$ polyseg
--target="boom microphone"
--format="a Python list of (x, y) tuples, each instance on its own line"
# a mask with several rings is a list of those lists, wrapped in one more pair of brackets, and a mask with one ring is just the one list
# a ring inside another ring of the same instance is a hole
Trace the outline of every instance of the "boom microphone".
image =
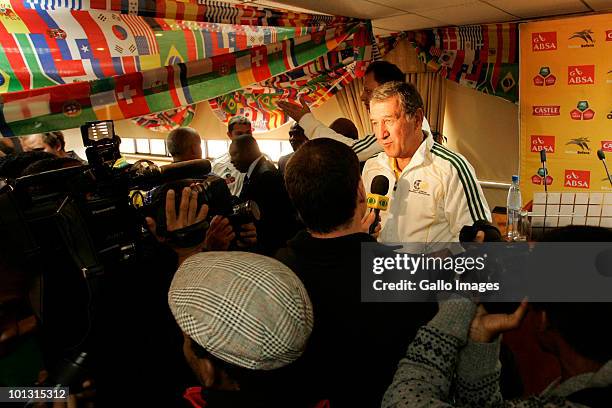
[(380, 210), (386, 211), (388, 207), (389, 201), (388, 197), (386, 197), (389, 187), (389, 179), (382, 175), (376, 175), (372, 181), (370, 189), (371, 193), (367, 195), (367, 204), (368, 208), (373, 209), (376, 215), (374, 222), (370, 225), (369, 232), (372, 235), (380, 222)]
[(612, 187), (612, 178), (607, 167), (607, 166), (605, 158), (605, 154), (602, 148), (597, 151), (597, 155), (599, 159), (600, 160), (601, 160), (604, 166), (608, 180)]
[(540, 158), (543, 170), (544, 170), (543, 179), (545, 195), (544, 220), (543, 218), (543, 232), (547, 231), (546, 230), (547, 207), (548, 204), (547, 199), (548, 201), (547, 181), (548, 173), (546, 165), (547, 158), (545, 149), (541, 149), (543, 150), (540, 150)]

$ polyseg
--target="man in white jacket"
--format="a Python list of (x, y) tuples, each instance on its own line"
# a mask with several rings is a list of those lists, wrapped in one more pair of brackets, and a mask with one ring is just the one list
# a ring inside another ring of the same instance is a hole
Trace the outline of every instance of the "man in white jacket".
[[(382, 151), (382, 147), (377, 143), (375, 134), (366, 135), (364, 138), (357, 140), (346, 137), (336, 132), (323, 124), (315, 118), (303, 99), (300, 99), (301, 105), (294, 104), (289, 102), (283, 101), (278, 102), (278, 106), (288, 115), (296, 121), (304, 130), (305, 135), (310, 140), (323, 137), (337, 140), (351, 147), (357, 155), (360, 162), (364, 162)], [(405, 82), (405, 74), (395, 65), (386, 61), (375, 61), (368, 66), (364, 78), (364, 92), (359, 96), (369, 113), (370, 99), (375, 88), (385, 83), (393, 81)], [(424, 117), (422, 125), (424, 131), (431, 133), (430, 126)]]
[(381, 211), (381, 232), (379, 240), (383, 242), (408, 242), (433, 243), (458, 242), (461, 228), (465, 225), (470, 225), (479, 220), (491, 221), (491, 214), (482, 190), (475, 176), (473, 168), (464, 157), (435, 142), (431, 134), (422, 130), (424, 112), (422, 98), (413, 85), (403, 82), (388, 82), (375, 89), (370, 100), (370, 118), (378, 143), (385, 151), (367, 161), (362, 176), (368, 193), (374, 176), (383, 175), (389, 179), (389, 211)]

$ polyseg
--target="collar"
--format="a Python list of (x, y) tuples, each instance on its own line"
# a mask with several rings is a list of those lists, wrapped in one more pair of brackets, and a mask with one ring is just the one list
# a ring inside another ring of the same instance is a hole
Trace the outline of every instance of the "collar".
[[(403, 169), (405, 170), (410, 169), (420, 165), (429, 157), (431, 149), (434, 143), (434, 140), (432, 134), (426, 130), (423, 130), (424, 137), (422, 142), (410, 161), (408, 165)], [(399, 179), (403, 171), (399, 169), (396, 158), (391, 158), (387, 156), (390, 167), (393, 171), (395, 175), (396, 180)]]
[(250, 178), (250, 177), (257, 164), (264, 156), (262, 153), (257, 159), (252, 162), (245, 176)]

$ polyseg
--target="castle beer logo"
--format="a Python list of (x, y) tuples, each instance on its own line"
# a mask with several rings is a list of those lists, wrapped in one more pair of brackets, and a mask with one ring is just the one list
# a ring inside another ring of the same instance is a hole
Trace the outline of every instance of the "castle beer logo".
[(533, 105), (535, 106), (532, 106), (532, 115), (535, 116), (559, 116), (560, 114), (560, 106), (556, 105), (555, 106), (551, 105), (547, 105), (537, 106)]
[(551, 86), (555, 84), (556, 80), (555, 75), (551, 74), (551, 71), (549, 67), (541, 67), (538, 74), (533, 78), (534, 86)]
[(564, 187), (589, 189), (590, 184), (590, 171), (579, 170), (565, 169)]
[(612, 41), (612, 30), (607, 30), (605, 33), (605, 40), (608, 41)]
[(539, 135), (531, 135), (531, 152), (537, 153), (544, 149), (548, 153), (555, 153), (555, 136)]
[(579, 65), (577, 66), (568, 66), (568, 85), (591, 85), (595, 83), (595, 70), (594, 65)]
[[(568, 48), (577, 48), (594, 47), (595, 42), (592, 36), (595, 33), (590, 29), (586, 29), (573, 33), (569, 38), (570, 41), (574, 39), (573, 44), (568, 45)], [(578, 44), (575, 43), (578, 42)]]
[(557, 49), (557, 32), (541, 32), (539, 33), (532, 33), (532, 51), (536, 52), (539, 51), (548, 51)]
[(591, 150), (589, 145), (590, 141), (587, 137), (581, 137), (579, 138), (575, 138), (566, 143), (566, 146), (570, 146), (575, 145), (577, 150), (573, 151), (569, 150), (566, 150), (565, 153), (572, 154), (590, 154)]
[(612, 152), (612, 140), (608, 140), (604, 141), (601, 141), (602, 150), (605, 152)]
[(595, 111), (590, 108), (589, 107), (588, 101), (578, 101), (576, 109), (571, 110), (570, 115), (571, 119), (576, 120), (589, 120), (593, 119), (595, 115)]

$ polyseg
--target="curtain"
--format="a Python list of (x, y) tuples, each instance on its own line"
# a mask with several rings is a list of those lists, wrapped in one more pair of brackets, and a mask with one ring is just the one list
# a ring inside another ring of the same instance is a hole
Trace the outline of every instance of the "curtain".
[(431, 131), (441, 133), (443, 128), (444, 120), (446, 90), (445, 83), (445, 79), (435, 73), (427, 72), (422, 72), (418, 73), (408, 73), (406, 80), (415, 86), (423, 99), (425, 115), (430, 125)]
[(344, 116), (351, 120), (358, 129), (360, 138), (366, 135), (373, 133), (369, 119), (368, 112), (360, 98), (360, 97), (363, 92), (363, 79), (361, 78), (352, 82), (336, 94), (336, 99)]

